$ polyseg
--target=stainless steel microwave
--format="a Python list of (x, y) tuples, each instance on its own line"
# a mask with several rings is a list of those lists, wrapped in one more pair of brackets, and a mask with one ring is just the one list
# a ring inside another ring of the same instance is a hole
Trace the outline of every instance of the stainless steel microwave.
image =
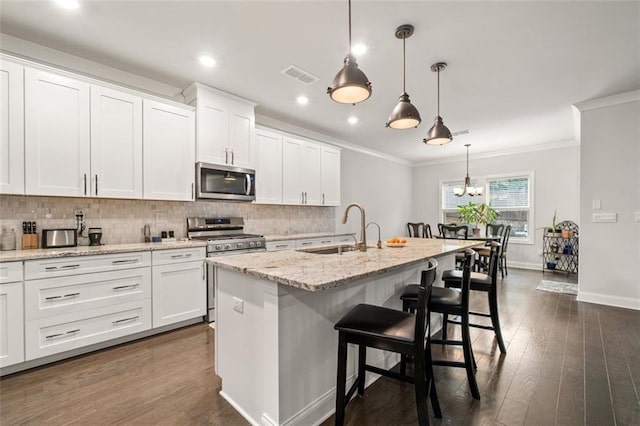
[(196, 165), (196, 198), (206, 200), (252, 201), (255, 200), (255, 171), (251, 169), (218, 165), (208, 163), (198, 162)]

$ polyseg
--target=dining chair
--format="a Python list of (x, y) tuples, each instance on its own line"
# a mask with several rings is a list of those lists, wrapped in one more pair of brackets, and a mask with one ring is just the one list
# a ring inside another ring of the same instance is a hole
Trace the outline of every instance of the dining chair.
[(419, 238), (423, 238), (424, 236), (424, 230), (425, 226), (423, 222), (413, 223), (409, 222), (408, 224), (407, 222), (408, 236), (410, 237)]
[[(512, 229), (511, 225), (506, 225), (500, 239), (501, 251), (498, 266), (501, 274), (501, 278), (504, 278), (505, 275), (508, 275), (506, 267), (506, 250), (507, 248), (511, 230)], [(486, 247), (477, 250), (480, 260), (480, 264), (489, 265), (490, 248)]]
[(458, 239), (468, 239), (468, 227), (464, 225), (451, 225), (440, 224), (438, 225), (439, 229), (441, 238)]
[(433, 237), (430, 225), (429, 224), (425, 224), (424, 227), (423, 237), (426, 238), (433, 238)]
[[(385, 307), (367, 304), (359, 304), (352, 309), (335, 324), (334, 329), (338, 330), (338, 354), (335, 425), (344, 425), (345, 409), (356, 389), (362, 398), (365, 392), (365, 372), (368, 371), (414, 384), (415, 398), (419, 425), (429, 425), (427, 402), (429, 397), (436, 418), (442, 418), (434, 381), (429, 340), (430, 335), (428, 302), (436, 277), (437, 261), (429, 258), (427, 269), (422, 271), (420, 283), (417, 290), (417, 300), (415, 314)], [(411, 356), (415, 364), (413, 377), (365, 364), (367, 347), (399, 353), (403, 356)], [(356, 380), (346, 394), (347, 364), (347, 346), (350, 343), (358, 345), (358, 363)]]
[(485, 236), (488, 237), (502, 237), (503, 233), (504, 233), (505, 225), (503, 224), (495, 224), (489, 223), (487, 224), (486, 225), (485, 232)]

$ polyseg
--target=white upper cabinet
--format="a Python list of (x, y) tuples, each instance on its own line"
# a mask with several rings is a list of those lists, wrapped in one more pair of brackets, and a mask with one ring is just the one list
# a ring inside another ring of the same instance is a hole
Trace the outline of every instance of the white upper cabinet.
[(175, 106), (145, 99), (143, 103), (143, 150), (144, 154), (143, 167), (144, 172), (143, 195), (145, 199), (178, 200), (194, 200), (195, 120), (195, 112)]
[(282, 172), (283, 204), (304, 204), (304, 192), (301, 177), (303, 172), (300, 159), (304, 142), (284, 135), (282, 147)]
[(256, 129), (257, 158), (256, 167), (256, 203), (279, 204), (283, 203), (282, 166), (282, 147), (283, 139), (281, 134), (260, 129)]
[(302, 175), (302, 187), (304, 194), (304, 204), (313, 205), (322, 205), (321, 168), (321, 146), (313, 143), (306, 143), (302, 146), (300, 159)]
[(26, 193), (36, 195), (82, 196), (89, 195), (90, 176), (89, 83), (35, 69), (25, 68), (25, 167)]
[(0, 193), (15, 194), (24, 194), (25, 189), (24, 184), (24, 97), (23, 66), (13, 63), (0, 58)]
[(333, 206), (339, 206), (341, 201), (340, 192), (340, 174), (341, 154), (340, 150), (323, 146), (321, 147), (321, 176), (322, 198), (322, 205)]
[(129, 198), (138, 199), (142, 198), (142, 97), (98, 86), (91, 85), (91, 195), (102, 197)]
[(254, 168), (255, 144), (255, 130), (254, 103), (225, 94), (205, 85), (198, 83), (194, 83), (183, 92), (188, 104), (197, 106), (197, 128), (196, 161), (247, 168)]

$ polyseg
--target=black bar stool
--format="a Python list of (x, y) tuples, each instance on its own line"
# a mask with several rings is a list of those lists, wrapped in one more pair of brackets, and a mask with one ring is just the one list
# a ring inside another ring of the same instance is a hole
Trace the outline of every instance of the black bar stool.
[[(475, 376), (476, 367), (472, 349), (469, 328), (469, 291), (471, 279), (471, 272), (476, 252), (470, 249), (466, 249), (462, 252), (464, 257), (461, 271), (455, 270), (461, 274), (461, 289), (433, 287), (428, 305), (429, 312), (443, 313), (442, 339), (431, 339), (432, 344), (454, 345), (463, 347), (464, 362), (444, 360), (432, 360), (433, 365), (436, 365), (465, 368), (470, 388), (473, 398), (480, 400), (480, 395)], [(449, 315), (458, 315), (461, 319), (460, 323), (462, 331), (462, 340), (447, 340), (445, 319)], [(407, 286), (401, 296), (404, 311), (412, 312), (417, 306), (417, 292), (420, 286), (413, 284)], [(405, 359), (401, 359), (401, 372), (404, 368)]]
[[(488, 274), (472, 272), (470, 278), (470, 289), (476, 291), (482, 291), (488, 293), (489, 313), (483, 312), (468, 312), (472, 315), (491, 318), (492, 326), (470, 323), (469, 326), (494, 331), (497, 341), (501, 353), (506, 353), (506, 349), (501, 331), (498, 309), (497, 294), (497, 274), (501, 253), (501, 244), (493, 241), (490, 245), (489, 263)], [(460, 288), (463, 277), (462, 271), (456, 270), (448, 270), (443, 272), (442, 277), (446, 288)], [(447, 339), (447, 323), (453, 323), (458, 324), (461, 322), (448, 320), (447, 315), (443, 315), (443, 339)]]
[[(433, 379), (430, 350), (425, 350), (425, 336), (429, 337), (427, 301), (436, 275), (437, 262), (430, 258), (428, 269), (422, 271), (421, 283), (418, 287), (418, 295), (415, 315), (407, 312), (368, 304), (359, 304), (339, 320), (334, 327), (339, 333), (335, 425), (343, 425), (346, 406), (357, 388), (359, 396), (364, 396), (365, 386), (365, 370), (415, 384), (415, 394), (419, 425), (429, 425), (427, 402), (429, 395), (436, 419), (442, 417)], [(395, 352), (413, 357), (415, 364), (415, 373), (413, 377), (372, 366), (366, 364), (366, 347)], [(347, 343), (359, 345), (358, 372), (356, 380), (345, 396), (347, 357)]]

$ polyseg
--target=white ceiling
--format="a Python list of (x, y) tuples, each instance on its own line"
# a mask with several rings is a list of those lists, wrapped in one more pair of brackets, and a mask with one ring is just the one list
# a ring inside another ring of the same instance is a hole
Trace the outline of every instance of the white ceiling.
[[(574, 140), (572, 103), (640, 88), (640, 2), (535, 2), (510, 2), (352, 1), (353, 41), (367, 43), (369, 51), (356, 59), (374, 86), (371, 99), (356, 106), (336, 104), (325, 94), (347, 51), (347, 1), (336, 1), (81, 1), (81, 7), (76, 11), (63, 10), (49, 1), (0, 1), (0, 30), (4, 33), (181, 88), (196, 80), (258, 102), (256, 112), (417, 163), (465, 154), (463, 145), (470, 142), (472, 155)], [(415, 26), (415, 34), (407, 40), (407, 91), (424, 119), (419, 128), (399, 131), (383, 126), (402, 89), (402, 42), (394, 37), (396, 26), (409, 23)], [(430, 64), (444, 60), (450, 65), (441, 75), (441, 115), (452, 132), (470, 128), (471, 134), (457, 137), (447, 146), (425, 146), (422, 141), (436, 113), (436, 75), (429, 70)], [(307, 86), (281, 74), (282, 70), (292, 63), (316, 75), (320, 81)], [(196, 58), (206, 52), (218, 60), (217, 68), (203, 69)], [(296, 105), (295, 97), (305, 93), (311, 100), (304, 108)], [(350, 114), (360, 118), (356, 126), (346, 123)]]

